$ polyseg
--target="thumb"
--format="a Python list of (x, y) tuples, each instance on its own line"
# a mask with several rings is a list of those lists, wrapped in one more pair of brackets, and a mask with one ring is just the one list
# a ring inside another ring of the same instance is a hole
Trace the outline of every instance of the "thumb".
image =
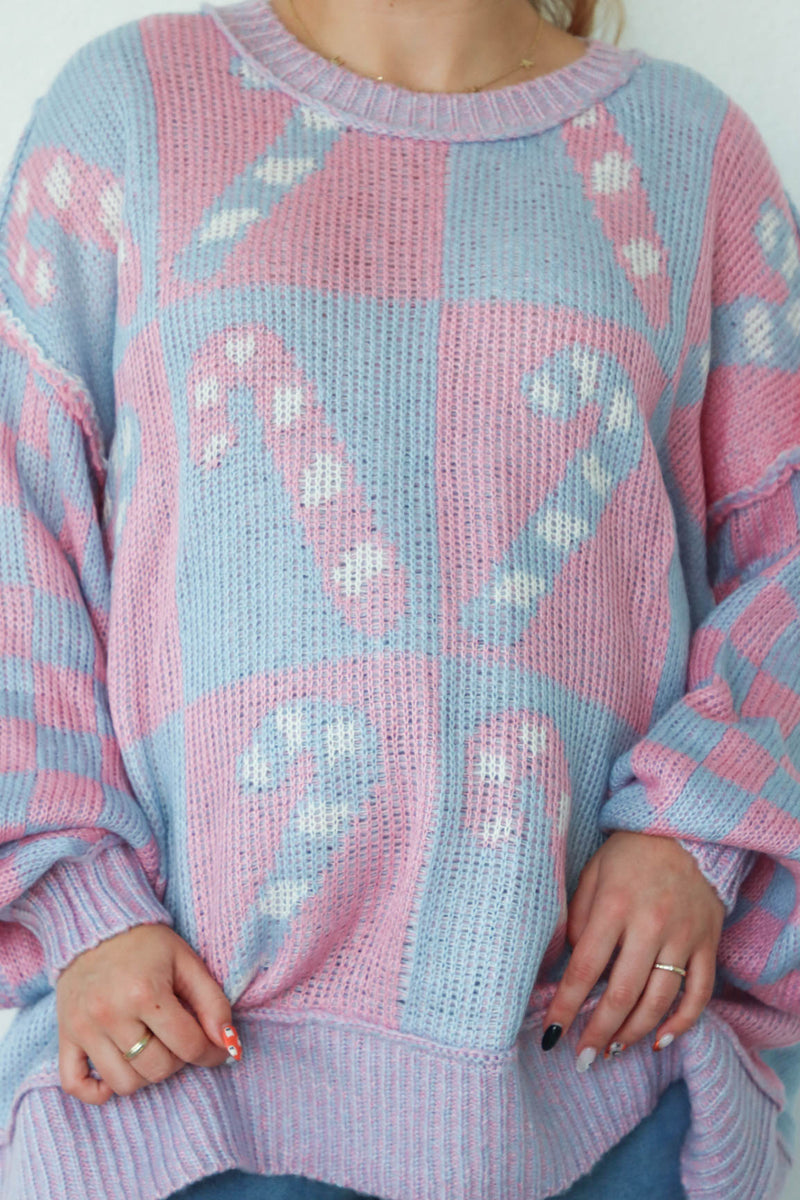
[(226, 1040), (222, 1026), (232, 1025), (232, 1009), (231, 1004), (219, 983), (211, 974), (202, 958), (185, 942), (176, 948), (173, 964), (173, 990), (190, 1004), (206, 1035), (213, 1044), (226, 1049)]
[(593, 903), (596, 889), (599, 865), (596, 854), (586, 865), (581, 873), (577, 887), (568, 905), (567, 936), (573, 949), (587, 926)]

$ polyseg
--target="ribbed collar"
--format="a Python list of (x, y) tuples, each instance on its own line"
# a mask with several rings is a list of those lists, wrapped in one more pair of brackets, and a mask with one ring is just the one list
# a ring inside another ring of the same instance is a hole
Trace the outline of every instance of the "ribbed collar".
[(269, 81), (299, 100), (324, 109), (341, 122), (379, 132), (448, 141), (476, 141), (515, 137), (539, 132), (581, 112), (623, 84), (647, 55), (638, 48), (623, 49), (597, 38), (582, 38), (588, 48), (581, 58), (553, 72), (502, 88), (473, 93), (417, 92), (357, 74), (343, 66), (336, 65), (301, 42), (283, 25), (268, 0), (240, 0), (227, 6), (203, 2), (200, 11), (210, 15), (243, 60), (244, 67), (257, 78)]

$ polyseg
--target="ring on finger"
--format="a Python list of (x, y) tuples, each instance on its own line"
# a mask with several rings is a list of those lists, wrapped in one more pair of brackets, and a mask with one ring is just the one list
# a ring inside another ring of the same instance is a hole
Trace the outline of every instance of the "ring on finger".
[(141, 1038), (131, 1046), (129, 1050), (123, 1053), (123, 1058), (129, 1061), (138, 1055), (147, 1045), (153, 1036), (152, 1031), (145, 1027), (145, 1032)]
[(656, 962), (652, 970), (659, 969), (665, 970), (679, 974), (685, 980), (688, 971), (685, 967), (681, 967), (677, 965), (665, 962)]
[[(665, 955), (657, 959), (653, 967), (647, 984), (640, 998), (640, 1005), (644, 1000), (647, 994), (653, 995), (655, 987), (655, 996), (660, 995), (658, 990), (671, 987), (661, 974), (655, 974), (658, 963), (672, 975), (674, 980), (677, 975), (678, 989), (667, 1003), (665, 997), (660, 997), (661, 1005), (666, 1004), (667, 1009), (671, 1008), (680, 995), (687, 968), (679, 967), (673, 963), (672, 957)], [(616, 1035), (616, 1039), (607, 1047), (605, 1057), (616, 1057), (629, 1043), (621, 1036), (625, 1027), (624, 1023)], [(660, 1019), (664, 1019), (665, 1011)]]

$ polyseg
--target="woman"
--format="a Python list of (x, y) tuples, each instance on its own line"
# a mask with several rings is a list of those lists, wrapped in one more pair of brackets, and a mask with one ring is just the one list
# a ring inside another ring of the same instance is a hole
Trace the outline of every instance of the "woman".
[(523, 0), (273, 0), (243, 1), (130, 22), (82, 47), (35, 106), (6, 177), (0, 227), (4, 700), (2, 997), (19, 1012), (2, 1048), (2, 1196), (223, 1197), (541, 1198), (779, 1196), (788, 1172), (800, 1016), (797, 888), (800, 836), (800, 219), (751, 120), (699, 72), (592, 38), (593, 4), (549, 16)]

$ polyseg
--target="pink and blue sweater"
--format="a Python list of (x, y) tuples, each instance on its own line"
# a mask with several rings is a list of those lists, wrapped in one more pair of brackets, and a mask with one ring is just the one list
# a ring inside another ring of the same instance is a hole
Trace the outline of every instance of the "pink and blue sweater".
[[(133, 20), (84, 45), (35, 104), (6, 175), (0, 200), (0, 906), (0, 1003), (18, 1011), (0, 1050), (0, 1196), (154, 1200), (217, 1170), (302, 1174), (395, 1200), (539, 1200), (565, 1189), (647, 1114), (673, 1079), (686, 1080), (693, 1114), (680, 1165), (689, 1200), (776, 1200), (787, 1176), (793, 1133), (784, 1084), (800, 1035), (800, 219), (751, 118), (716, 85), (689, 67), (588, 37), (584, 57), (551, 74), (486, 93), (418, 93), (352, 73), (297, 42), (264, 0)], [(608, 979), (605, 975), (556, 1049), (541, 1052), (542, 1017), (568, 960), (566, 908), (582, 867), (615, 828), (679, 838), (727, 904), (714, 996), (695, 1026), (658, 1055), (647, 1038), (579, 1075), (573, 1048)], [(229, 997), (245, 1055), (233, 1069), (186, 1066), (164, 1081), (93, 1107), (60, 1088), (54, 982), (76, 955), (129, 926), (166, 922), (197, 951)]]

